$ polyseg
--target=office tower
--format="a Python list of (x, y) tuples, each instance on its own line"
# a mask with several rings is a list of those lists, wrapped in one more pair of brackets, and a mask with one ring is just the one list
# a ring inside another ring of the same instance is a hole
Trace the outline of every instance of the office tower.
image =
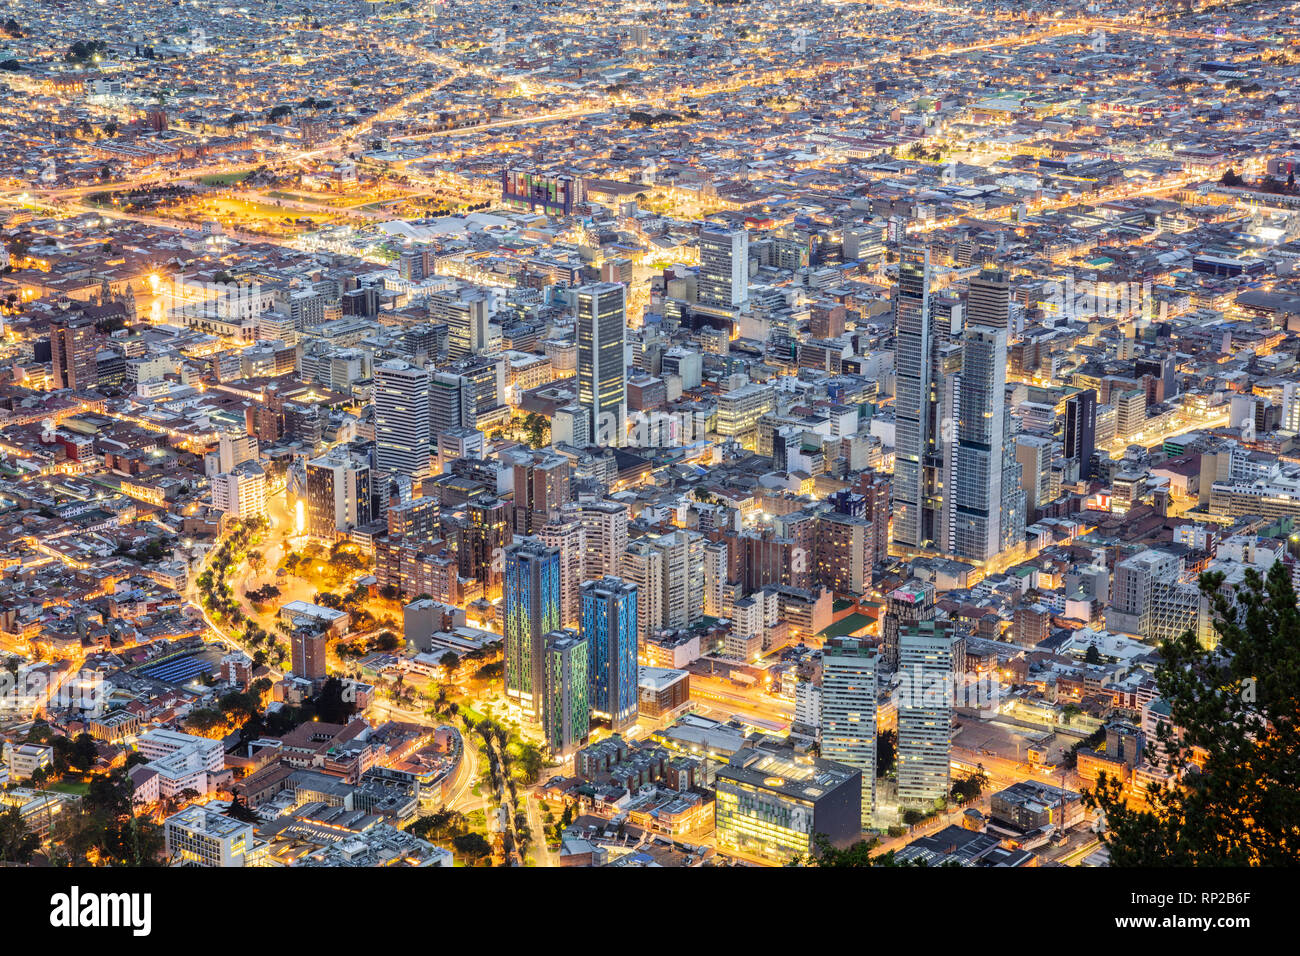
[(558, 550), (547, 547), (536, 539), (528, 539), (507, 548), (505, 558), (504, 593), (504, 679), (506, 696), (534, 720), (542, 718), (543, 654), (546, 635), (560, 628), (560, 556)]
[(723, 616), (723, 592), (727, 579), (728, 545), (725, 540), (707, 541), (704, 546), (704, 605), (703, 612), (705, 616), (719, 618)]
[(871, 572), (874, 549), (872, 538), (873, 526), (866, 518), (830, 511), (817, 516), (815, 529), (814, 576), (816, 582), (841, 594), (861, 595), (871, 583)]
[(622, 576), (636, 583), (640, 594), (639, 622), (642, 639), (655, 631), (668, 627), (685, 628), (698, 623), (704, 614), (705, 592), (705, 540), (698, 533), (679, 530), (661, 535), (649, 535), (629, 542), (622, 563)]
[(582, 635), (589, 647), (589, 701), (592, 712), (608, 721), (613, 730), (618, 731), (635, 724), (637, 713), (638, 685), (637, 656), (637, 585), (610, 576), (582, 584), (581, 592)]
[(591, 434), (598, 445), (618, 447), (623, 444), (627, 411), (626, 392), (625, 316), (626, 290), (621, 284), (600, 283), (577, 288), (577, 322), (579, 402), (591, 417)]
[(638, 587), (638, 640), (642, 642), (657, 631), (665, 628), (664, 603), (664, 571), (665, 553), (654, 546), (649, 537), (632, 540), (628, 545), (622, 562), (621, 573), (624, 578)]
[(489, 600), (501, 593), (502, 580), (500, 555), (514, 539), (510, 529), (508, 502), (494, 498), (486, 499), (478, 498), (465, 505), (467, 522), (461, 533), (461, 544), (457, 551), (460, 576), (478, 581)]
[(578, 506), (578, 513), (582, 521), (585, 535), (586, 554), (584, 560), (584, 573), (591, 578), (620, 573), (620, 565), (628, 544), (628, 515), (626, 506), (620, 502), (610, 500), (582, 501)]
[(1023, 546), (1025, 540), (1026, 514), (1026, 494), (1022, 484), (1023, 469), (1016, 455), (1016, 442), (1021, 425), (1020, 420), (1011, 415), (1010, 403), (1004, 401), (1002, 413), (1003, 421), (1003, 447), (1002, 464), (1001, 551), (1006, 551)]
[(323, 680), (326, 676), (326, 648), (327, 632), (318, 632), (314, 627), (303, 625), (294, 628), (290, 638), (291, 650), (291, 670), (295, 676), (315, 682)]
[(719, 436), (735, 438), (746, 448), (752, 450), (756, 447), (758, 425), (763, 416), (775, 410), (776, 390), (771, 384), (748, 383), (724, 392), (717, 399), (718, 412), (716, 430)]
[(400, 500), (388, 504), (385, 515), (389, 537), (394, 540), (407, 538), (427, 540), (432, 539), (438, 526), (440, 511), (438, 499), (422, 496), (405, 501)]
[(936, 591), (932, 583), (913, 580), (887, 594), (881, 628), (882, 638), (881, 650), (883, 667), (892, 670), (899, 666), (899, 637), (903, 629), (921, 622), (934, 620), (936, 615), (935, 601)]
[(417, 480), (430, 475), (430, 376), (428, 371), (399, 360), (390, 360), (374, 367), (374, 394), (375, 466), (384, 473), (398, 473)]
[(514, 532), (519, 535), (533, 535), (561, 511), (562, 506), (570, 500), (569, 483), (571, 466), (567, 457), (547, 452), (530, 452), (525, 461), (516, 461), (513, 467), (514, 513)]
[(580, 588), (584, 580), (585, 534), (582, 522), (577, 516), (561, 515), (538, 530), (537, 536), (549, 547), (559, 549), (561, 561), (560, 581), (561, 593), (561, 618), (565, 628), (578, 628), (580, 621)]
[(505, 361), (501, 355), (478, 355), (458, 362), (453, 370), (466, 381), (474, 396), (474, 406), (475, 422), (491, 411), (502, 407), (505, 400)]
[(932, 387), (932, 331), (930, 311), (930, 267), (928, 250), (909, 247), (901, 251), (899, 267), (899, 281), (893, 295), (893, 313), (895, 328), (895, 406), (896, 431), (893, 488), (893, 538), (901, 547), (916, 549), (932, 545), (934, 538), (934, 516), (926, 514), (926, 463), (932, 441), (929, 411)]
[(964, 333), (964, 347), (959, 385), (955, 453), (950, 486), (945, 490), (951, 502), (951, 538), (943, 548), (950, 553), (978, 561), (987, 560), (1002, 551), (1002, 518), (1004, 455), (1006, 346), (1006, 330), (972, 325)]
[(1016, 435), (1015, 440), (1016, 458), (1021, 467), (1021, 487), (1024, 492), (1026, 515), (1029, 520), (1036, 518), (1039, 509), (1052, 500), (1051, 488), (1052, 440), (1044, 436), (1034, 435)]
[(214, 509), (242, 520), (258, 517), (266, 517), (267, 482), (264, 470), (256, 461), (248, 461), (237, 465), (232, 471), (214, 476), (210, 479), (211, 498)]
[(938, 800), (947, 799), (950, 791), (950, 754), (959, 647), (963, 640), (948, 621), (929, 621), (910, 625), (902, 630), (899, 640), (901, 687), (898, 702), (897, 750), (898, 754), (898, 791), (900, 803), (905, 808), (932, 808)]
[(474, 428), (476, 423), (476, 397), (470, 384), (462, 375), (446, 372), (436, 372), (431, 375), (429, 405), (431, 438), (436, 441), (439, 435), (454, 428)]
[(332, 543), (341, 535), (371, 520), (371, 472), (368, 464), (350, 455), (334, 453), (311, 460), (306, 465), (306, 529), (308, 534)]
[(553, 757), (566, 758), (586, 743), (590, 727), (590, 645), (586, 639), (572, 632), (560, 630), (546, 636), (543, 649), (544, 659), (543, 672), (544, 702), (542, 710), (542, 723), (546, 744)]
[(1097, 419), (1097, 393), (1091, 389), (1086, 389), (1066, 399), (1064, 422), (1064, 456), (1078, 461), (1080, 480), (1086, 480), (1092, 476), (1092, 461), (1095, 450)]
[(742, 307), (748, 300), (749, 266), (749, 234), (744, 228), (731, 229), (715, 226), (705, 226), (700, 230), (699, 245), (700, 262), (697, 300), (700, 305), (719, 309), (732, 310)]
[(985, 269), (969, 281), (967, 304), (967, 323), (985, 328), (1008, 330), (1011, 297), (1008, 273), (998, 269)]
[(444, 291), (433, 294), (429, 300), (430, 317), (433, 322), (445, 324), (448, 330), (447, 356), (450, 361), (456, 361), (474, 355), (487, 346), (490, 302), (486, 290), (471, 288)]
[(859, 770), (862, 775), (861, 806), (861, 828), (872, 827), (875, 808), (875, 758), (877, 727), (877, 653), (854, 638), (831, 638), (822, 649), (822, 697), (821, 754), (824, 758)]
[(95, 335), (94, 322), (90, 317), (79, 314), (63, 313), (50, 321), (50, 338), (52, 369), (52, 388), (57, 389), (90, 390), (97, 386), (97, 350), (95, 346)]
[(889, 476), (872, 471), (864, 471), (856, 477), (856, 489), (864, 497), (866, 504), (863, 516), (871, 523), (873, 544), (872, 565), (885, 561), (888, 557), (889, 537), (889, 524), (891, 513), (892, 484)]

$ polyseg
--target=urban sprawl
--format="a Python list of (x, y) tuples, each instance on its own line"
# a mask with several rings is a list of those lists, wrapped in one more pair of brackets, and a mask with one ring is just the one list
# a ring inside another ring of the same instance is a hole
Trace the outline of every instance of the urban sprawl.
[(1191, 631), (1207, 650), (1220, 639), (1207, 571), (1223, 596), (1279, 565), (1300, 581), (1300, 2), (1060, 0), (537, 3), (476, 0), (181, 0), (175, 4), (14, 0), (0, 29), (0, 863), (192, 866), (779, 866), (853, 848), (898, 863), (1006, 867), (1107, 866), (1104, 821), (1087, 794), (1107, 778), (1137, 807), (1196, 769), (1163, 757), (1172, 711), (1156, 686), (1162, 643)]

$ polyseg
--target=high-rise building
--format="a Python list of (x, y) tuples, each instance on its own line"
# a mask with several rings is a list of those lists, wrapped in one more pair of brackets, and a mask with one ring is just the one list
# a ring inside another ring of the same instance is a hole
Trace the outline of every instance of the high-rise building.
[(582, 635), (589, 647), (589, 701), (592, 712), (609, 721), (612, 728), (618, 732), (636, 722), (638, 693), (637, 646), (637, 586), (612, 576), (584, 583), (581, 590)]
[(957, 664), (962, 640), (949, 621), (927, 621), (907, 626), (901, 631), (899, 642), (901, 689), (899, 694), (897, 739), (899, 800), (904, 807), (928, 808), (949, 795), (951, 734), (956, 690)]
[(326, 651), (327, 633), (309, 625), (301, 625), (294, 628), (290, 637), (291, 653), (291, 670), (295, 676), (314, 682), (323, 681), (327, 674), (326, 663)]
[(421, 479), (430, 475), (430, 375), (428, 370), (394, 359), (374, 367), (375, 465), (381, 472), (402, 474), (413, 479)]
[(908, 247), (901, 252), (899, 267), (899, 281), (893, 295), (893, 313), (895, 328), (895, 408), (896, 431), (893, 483), (893, 538), (901, 547), (917, 549), (934, 543), (936, 516), (927, 512), (926, 474), (932, 441), (930, 407), (933, 382), (931, 353), (933, 333), (930, 311), (930, 265), (928, 249)]
[(877, 714), (877, 653), (854, 638), (832, 638), (822, 649), (822, 687), (821, 754), (824, 758), (859, 770), (862, 775), (861, 804), (861, 827), (867, 828), (873, 825), (875, 801)]
[(546, 635), (560, 629), (560, 556), (557, 549), (547, 547), (536, 539), (526, 539), (506, 549), (504, 583), (504, 679), (506, 696), (535, 720), (541, 718), (544, 675), (543, 653)]
[(951, 539), (944, 542), (943, 551), (978, 561), (987, 560), (1003, 550), (1002, 535), (1005, 406), (1006, 330), (972, 325), (965, 332), (958, 396), (958, 413), (950, 487), (944, 489), (951, 504)]
[(243, 520), (256, 517), (266, 517), (267, 484), (264, 469), (255, 461), (247, 461), (236, 466), (232, 471), (213, 476), (210, 481), (212, 506), (217, 510)]
[(332, 543), (340, 535), (370, 521), (372, 516), (371, 474), (369, 465), (357, 457), (339, 453), (333, 453), (306, 462), (306, 531), (312, 536)]
[(516, 461), (513, 468), (514, 506), (514, 532), (520, 535), (534, 534), (560, 512), (563, 505), (569, 501), (569, 473), (571, 469), (568, 457), (547, 452), (529, 452), (523, 461)]
[(994, 329), (1008, 330), (1011, 299), (1009, 277), (1005, 271), (997, 269), (985, 269), (970, 279), (967, 303), (967, 324)]
[(436, 441), (441, 434), (455, 428), (474, 428), (477, 420), (475, 394), (470, 384), (463, 376), (448, 372), (434, 372), (431, 378), (429, 404), (431, 440)]
[(486, 290), (472, 288), (449, 290), (433, 294), (429, 300), (429, 311), (432, 322), (446, 324), (448, 331), (447, 355), (449, 360), (456, 361), (474, 355), (486, 347), (488, 338), (489, 300)]
[(874, 554), (873, 525), (864, 517), (829, 511), (819, 515), (816, 520), (816, 540), (814, 556), (815, 582), (830, 588), (837, 593), (859, 595), (865, 592), (871, 581), (871, 572)]
[(606, 499), (580, 502), (577, 509), (584, 527), (586, 552), (584, 562), (584, 573), (589, 578), (620, 574), (620, 565), (628, 544), (628, 508), (621, 502)]
[(501, 554), (513, 540), (508, 503), (498, 498), (479, 498), (469, 502), (465, 507), (467, 522), (462, 531), (458, 557), (459, 570), (462, 577), (473, 579), (481, 585), (485, 596), (491, 599), (502, 592)]
[(548, 547), (559, 549), (561, 561), (560, 583), (561, 591), (561, 617), (564, 628), (579, 628), (581, 610), (580, 599), (580, 588), (585, 579), (584, 569), (585, 553), (585, 532), (581, 519), (572, 515), (561, 515), (541, 528), (537, 535)]
[(627, 373), (625, 348), (626, 328), (626, 288), (613, 282), (581, 286), (577, 291), (578, 401), (592, 418), (590, 435), (598, 445), (618, 447), (623, 446), (627, 409), (626, 386)]
[(881, 628), (882, 638), (881, 651), (883, 665), (892, 670), (899, 666), (899, 638), (902, 630), (919, 622), (935, 620), (936, 612), (935, 604), (936, 590), (932, 583), (913, 580), (887, 594)]
[(706, 225), (700, 232), (699, 243), (700, 263), (697, 299), (700, 305), (727, 310), (738, 309), (747, 302), (749, 277), (749, 234), (744, 228), (731, 229)]
[(554, 757), (565, 758), (586, 743), (590, 728), (589, 675), (590, 646), (586, 639), (570, 631), (561, 630), (547, 635), (544, 644), (542, 725), (548, 749)]
[(1042, 435), (1022, 434), (1015, 437), (1016, 456), (1021, 468), (1021, 486), (1025, 496), (1026, 516), (1031, 518), (1037, 515), (1038, 510), (1052, 500), (1051, 486), (1052, 440)]
[(50, 338), (52, 369), (52, 388), (59, 389), (88, 390), (97, 386), (97, 350), (95, 346), (95, 332), (93, 318), (79, 314), (63, 313), (50, 321)]
[(1092, 461), (1095, 450), (1097, 421), (1097, 393), (1091, 389), (1086, 389), (1066, 399), (1064, 419), (1064, 456), (1078, 460), (1080, 479), (1085, 480), (1092, 476)]

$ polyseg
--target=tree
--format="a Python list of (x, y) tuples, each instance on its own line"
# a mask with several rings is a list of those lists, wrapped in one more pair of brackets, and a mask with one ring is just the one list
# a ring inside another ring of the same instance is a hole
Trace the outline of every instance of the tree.
[(471, 861), (478, 861), (491, 853), (491, 846), (481, 834), (470, 832), (458, 835), (452, 838), (452, 845), (455, 853)]
[(976, 770), (952, 785), (950, 795), (956, 802), (966, 802), (978, 798), (988, 782), (988, 776), (980, 764)]
[(1090, 644), (1085, 654), (1084, 659), (1085, 663), (1092, 665), (1099, 665), (1103, 662), (1099, 649), (1094, 645)]
[(1147, 759), (1164, 763), (1181, 781), (1169, 789), (1149, 785), (1146, 809), (1129, 805), (1120, 782), (1104, 775), (1084, 796), (1086, 803), (1104, 813), (1107, 831), (1103, 838), (1113, 866), (1294, 866), (1300, 859), (1300, 729), (1300, 608), (1286, 566), (1279, 560), (1264, 577), (1250, 567), (1235, 590), (1226, 589), (1222, 572), (1203, 573), (1199, 587), (1212, 603), (1219, 643), (1213, 651), (1201, 647), (1193, 630), (1163, 643), (1156, 678), (1159, 695), (1170, 707), (1170, 721), (1157, 724), (1157, 741), (1148, 744)]
[(817, 833), (813, 839), (814, 852), (807, 856), (796, 856), (786, 865), (793, 867), (859, 867), (924, 866), (924, 862), (918, 860), (911, 863), (896, 863), (894, 850), (873, 857), (870, 852), (879, 844), (877, 839), (858, 841), (847, 848), (841, 849), (833, 846), (825, 834)]
[(28, 864), (40, 846), (40, 838), (30, 831), (17, 807), (10, 807), (0, 813), (0, 863)]

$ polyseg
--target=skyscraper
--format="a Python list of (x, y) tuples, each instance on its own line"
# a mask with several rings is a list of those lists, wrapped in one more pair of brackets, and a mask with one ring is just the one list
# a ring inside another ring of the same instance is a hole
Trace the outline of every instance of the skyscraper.
[(377, 468), (386, 473), (398, 473), (414, 479), (422, 479), (430, 474), (430, 375), (428, 370), (394, 359), (374, 367), (375, 460)]
[(700, 266), (698, 281), (698, 303), (703, 306), (728, 310), (737, 309), (748, 301), (749, 264), (749, 234), (744, 228), (732, 229), (713, 226), (707, 226), (701, 229), (699, 240)]
[(433, 321), (445, 324), (448, 330), (447, 356), (449, 360), (454, 361), (474, 355), (487, 345), (489, 302), (487, 294), (484, 290), (472, 288), (451, 290), (436, 293), (430, 297), (429, 304), (430, 317)]
[(950, 747), (955, 695), (956, 666), (962, 640), (948, 621), (928, 621), (906, 626), (900, 634), (900, 674), (902, 681), (898, 705), (898, 790), (900, 803), (905, 807), (933, 807), (936, 801), (948, 797), (950, 789)]
[(925, 517), (925, 466), (932, 438), (929, 411), (932, 386), (932, 331), (930, 309), (930, 266), (928, 249), (908, 247), (900, 254), (899, 281), (893, 295), (893, 314), (895, 326), (895, 408), (896, 431), (893, 488), (893, 539), (904, 548), (922, 548), (932, 543), (934, 538), (933, 516)]
[(504, 676), (506, 696), (535, 720), (541, 719), (544, 678), (543, 654), (546, 635), (560, 628), (560, 555), (557, 549), (549, 548), (535, 539), (527, 539), (508, 548), (505, 555), (504, 596)]
[(570, 631), (555, 631), (545, 637), (544, 647), (542, 724), (547, 746), (553, 756), (566, 758), (587, 741), (590, 724), (589, 682), (589, 644), (585, 639)]
[(933, 584), (914, 579), (887, 594), (881, 628), (882, 636), (881, 648), (884, 665), (891, 670), (899, 666), (899, 639), (902, 630), (918, 622), (934, 620), (936, 614), (935, 601), (936, 592)]
[(998, 269), (985, 269), (970, 279), (967, 303), (968, 324), (989, 328), (1007, 330), (1009, 326), (1010, 298), (1010, 283), (1006, 273)]
[(577, 291), (577, 325), (579, 402), (590, 416), (592, 429), (590, 433), (596, 444), (617, 447), (622, 446), (627, 413), (625, 336), (626, 295), (624, 286), (616, 283), (598, 283), (580, 287)]
[(333, 543), (339, 535), (371, 520), (371, 476), (369, 464), (351, 455), (340, 453), (315, 458), (306, 464), (306, 531), (312, 536)]
[(1086, 389), (1066, 399), (1064, 421), (1064, 455), (1078, 461), (1080, 479), (1091, 478), (1092, 469), (1091, 465), (1095, 447), (1097, 408), (1097, 396), (1094, 390)]
[(877, 727), (877, 653), (854, 638), (832, 638), (822, 649), (822, 701), (821, 754), (823, 758), (858, 769), (862, 773), (861, 822), (863, 829), (872, 825), (875, 807), (875, 758)]
[(581, 520), (575, 515), (561, 515), (541, 528), (536, 535), (549, 547), (558, 548), (561, 558), (561, 618), (565, 628), (577, 628), (580, 621), (580, 587), (584, 580), (585, 544), (585, 532)]
[(637, 643), (637, 586), (612, 575), (601, 579), (584, 583), (581, 590), (582, 618), (582, 635), (589, 647), (589, 700), (592, 711), (609, 721), (616, 732), (636, 722), (638, 694)]
[(952, 505), (952, 536), (942, 550), (979, 561), (987, 560), (1002, 550), (1002, 518), (1004, 455), (1006, 344), (1006, 330), (972, 325), (965, 333), (960, 377), (954, 465), (951, 474), (952, 487), (945, 489)]
[(327, 634), (306, 625), (295, 627), (290, 638), (291, 650), (291, 668), (294, 675), (314, 682), (323, 680), (327, 676), (326, 657), (326, 648)]
[(520, 535), (535, 534), (556, 515), (569, 499), (569, 473), (571, 469), (569, 458), (544, 451), (532, 451), (520, 456), (513, 465), (514, 511), (514, 532)]
[(94, 321), (86, 315), (64, 313), (50, 321), (50, 337), (52, 368), (52, 386), (57, 389), (89, 390), (97, 386), (97, 351), (94, 344)]
[(435, 442), (439, 435), (455, 428), (473, 428), (476, 423), (476, 398), (473, 387), (463, 376), (448, 372), (436, 372), (431, 376), (429, 405), (431, 438)]

